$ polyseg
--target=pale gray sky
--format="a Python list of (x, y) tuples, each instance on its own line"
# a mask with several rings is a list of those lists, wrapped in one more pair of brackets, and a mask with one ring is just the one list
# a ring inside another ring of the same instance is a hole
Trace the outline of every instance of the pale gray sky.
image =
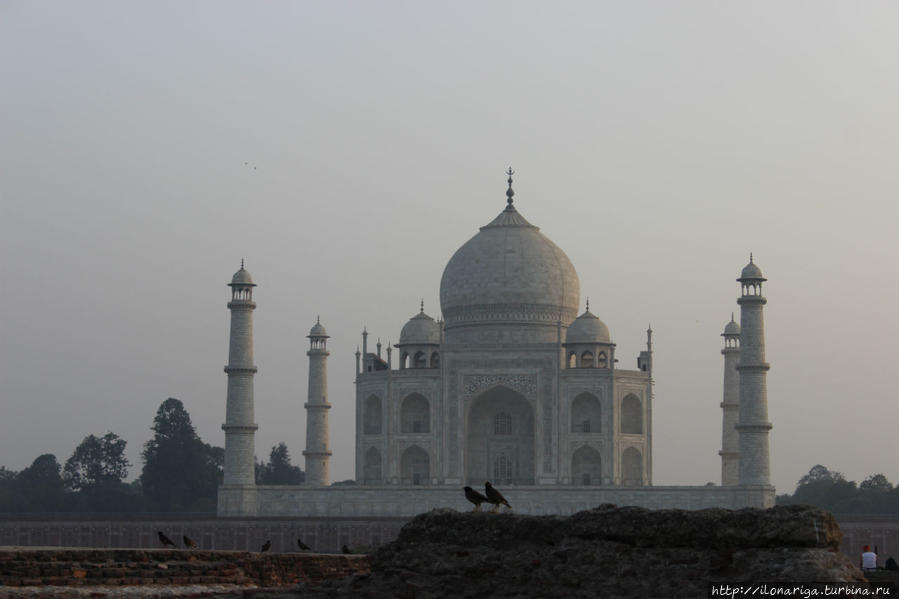
[(897, 367), (899, 140), (899, 6), (894, 2), (183, 2), (0, 2), (0, 464), (19, 470), (45, 451), (64, 461), (85, 435), (113, 430), (128, 441), (134, 476), (157, 406), (170, 395), (183, 400), (204, 440), (222, 445), (228, 332), (227, 284), (243, 256), (256, 281), (257, 455), (283, 439), (301, 466), (305, 432), (306, 334), (319, 313), (330, 334), (332, 479), (353, 476), (354, 354), (362, 327), (393, 343), (423, 296), (426, 312), (437, 318), (440, 276), (452, 253), (504, 207), (505, 167), (516, 168), (516, 206), (571, 257), (593, 310), (609, 325), (623, 367), (633, 368), (650, 320), (655, 331), (654, 483), (699, 484), (720, 479), (722, 330), (736, 306), (737, 278), (751, 250), (768, 279), (766, 312), (773, 478), (780, 492), (791, 492), (798, 478), (819, 462), (859, 480), (876, 471), (899, 483)]

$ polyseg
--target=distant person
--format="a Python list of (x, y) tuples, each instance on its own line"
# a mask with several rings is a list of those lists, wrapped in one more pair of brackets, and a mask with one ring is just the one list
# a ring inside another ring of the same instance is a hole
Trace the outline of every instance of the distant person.
[(893, 557), (889, 557), (886, 562), (885, 565), (885, 569), (888, 570), (894, 571), (899, 570), (899, 566), (896, 561)]
[(872, 551), (870, 545), (865, 545), (863, 548), (863, 552), (861, 558), (861, 567), (863, 571), (872, 571), (877, 569), (877, 554)]

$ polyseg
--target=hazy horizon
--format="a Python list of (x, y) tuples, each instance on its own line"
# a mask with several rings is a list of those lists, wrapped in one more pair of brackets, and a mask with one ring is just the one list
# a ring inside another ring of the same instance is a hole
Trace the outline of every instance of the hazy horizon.
[(818, 462), (857, 481), (878, 472), (899, 484), (896, 450), (899, 283), (896, 278), (899, 107), (899, 6), (890, 2), (626, 3), (436, 3), (36, 2), (0, 1), (0, 254), (0, 406), (0, 465), (20, 471), (43, 452), (65, 461), (84, 436), (112, 431), (127, 440), (134, 478), (156, 409), (168, 396), (182, 399), (203, 441), (223, 446), (229, 314), (227, 285), (243, 257), (257, 284), (255, 317), (257, 457), (282, 440), (303, 467), (308, 333), (318, 314), (329, 333), (331, 479), (354, 477), (354, 353), (366, 325), (370, 344), (397, 342), (401, 326), (420, 309), (438, 318), (440, 276), (452, 253), (505, 207), (505, 168), (515, 168), (515, 206), (568, 254), (580, 277), (581, 297), (609, 327), (621, 368), (635, 368), (649, 322), (654, 330), (653, 481), (655, 485), (720, 483), (722, 330), (737, 309), (738, 277), (751, 252), (767, 278), (766, 328), (773, 483), (785, 494)]

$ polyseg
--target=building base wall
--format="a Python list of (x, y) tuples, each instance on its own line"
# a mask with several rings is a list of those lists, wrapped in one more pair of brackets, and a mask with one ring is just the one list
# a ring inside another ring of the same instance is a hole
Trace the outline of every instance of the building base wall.
[[(391, 486), (350, 486), (315, 488), (300, 486), (256, 486), (256, 501), (242, 501), (242, 495), (231, 496), (234, 491), (226, 487), (219, 489), (219, 505), (255, 507), (255, 511), (219, 513), (220, 516), (262, 517), (382, 517), (407, 518), (436, 508), (450, 508), (462, 511), (472, 509), (460, 487), (434, 486), (405, 487)], [(653, 509), (674, 508), (694, 510), (715, 507), (734, 509), (746, 507), (766, 508), (775, 505), (775, 487), (670, 486), (666, 487), (540, 486), (511, 486), (500, 489), (516, 513), (534, 515), (567, 515), (606, 503), (639, 506)]]

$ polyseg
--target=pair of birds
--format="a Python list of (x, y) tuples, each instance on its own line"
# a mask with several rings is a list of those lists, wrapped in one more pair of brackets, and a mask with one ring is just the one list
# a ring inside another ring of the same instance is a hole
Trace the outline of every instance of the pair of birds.
[[(158, 537), (163, 546), (177, 548), (177, 545), (166, 535), (162, 531), (158, 531)], [(183, 542), (185, 547), (191, 549), (197, 549), (198, 547), (197, 543), (184, 534), (183, 536)]]
[(489, 481), (485, 481), (485, 491), (486, 495), (482, 494), (468, 486), (463, 487), (466, 499), (475, 505), (474, 511), (479, 511), (481, 503), (491, 503), (494, 507), (492, 511), (495, 512), (499, 509), (500, 505), (506, 505), (511, 511), (511, 506), (499, 491), (495, 489)]

